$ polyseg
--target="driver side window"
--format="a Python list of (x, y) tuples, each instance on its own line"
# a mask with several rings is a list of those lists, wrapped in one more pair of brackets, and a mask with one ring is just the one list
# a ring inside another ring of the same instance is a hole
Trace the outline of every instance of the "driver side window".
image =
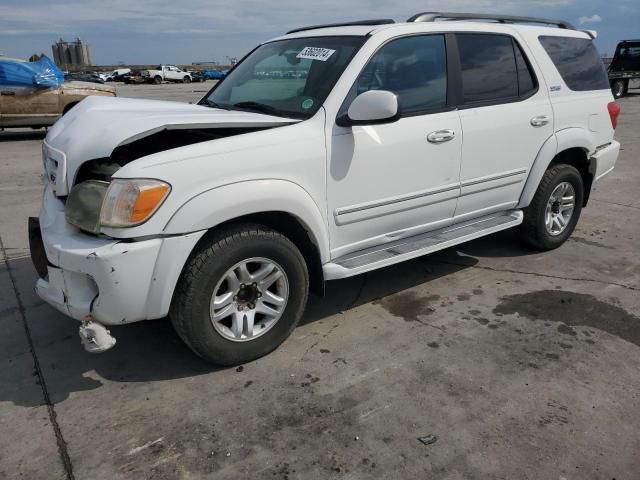
[(351, 100), (356, 96), (370, 90), (386, 90), (397, 94), (401, 114), (414, 114), (446, 107), (447, 78), (446, 52), (444, 34), (406, 37), (391, 41), (382, 47), (371, 59), (358, 78), (350, 94)]

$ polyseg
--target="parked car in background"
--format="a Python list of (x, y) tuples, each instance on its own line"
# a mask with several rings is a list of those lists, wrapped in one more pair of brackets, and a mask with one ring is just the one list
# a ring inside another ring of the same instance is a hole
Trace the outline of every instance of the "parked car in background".
[(226, 75), (227, 74), (227, 70), (203, 70), (202, 73), (205, 79), (210, 80), (219, 80), (223, 79)]
[(201, 71), (188, 71), (191, 76), (191, 81), (194, 82), (201, 83), (199, 82), (204, 82), (207, 80), (206, 79)]
[(116, 97), (116, 89), (108, 85), (100, 85), (93, 83), (70, 81), (58, 87), (39, 89), (33, 89), (22, 92), (4, 90), (0, 85), (0, 128), (21, 127), (30, 127), (34, 128), (47, 127), (54, 124), (58, 119), (87, 97), (91, 96)]
[(4, 89), (0, 85), (0, 127), (4, 128), (13, 127), (31, 127), (35, 128), (49, 126), (53, 124), (62, 116), (84, 99), (89, 96), (116, 97), (116, 91), (114, 87), (100, 84), (76, 81), (69, 81), (57, 87), (19, 91)]
[(132, 72), (126, 74), (121, 77), (123, 82), (126, 84), (139, 84), (146, 83), (146, 79), (142, 76), (141, 71), (130, 71)]
[(160, 65), (154, 69), (146, 70), (142, 70), (142, 76), (146, 78), (149, 83), (159, 84), (163, 82), (163, 81), (189, 83), (192, 81), (192, 76), (190, 72), (181, 70), (181, 69), (173, 65)]
[(117, 69), (110, 73), (106, 76), (105, 81), (109, 82), (116, 81), (122, 81), (123, 76), (130, 73), (132, 69), (128, 68), (120, 68), (122, 69)]
[[(88, 96), (116, 96), (115, 88), (95, 83), (76, 81), (65, 81), (65, 74), (47, 57), (43, 55), (31, 59), (27, 61), (5, 57), (0, 58), (0, 128), (15, 127), (41, 127), (51, 125), (81, 101)], [(87, 74), (71, 74), (80, 77)]]
[(95, 83), (99, 83), (101, 84), (105, 82), (100, 75), (95, 73), (81, 72), (70, 72), (65, 74), (65, 81), (81, 81)]
[(634, 40), (623, 40), (617, 45), (614, 56), (609, 67), (609, 78), (612, 91), (615, 98), (620, 98), (627, 94), (630, 88), (640, 88), (640, 39)]

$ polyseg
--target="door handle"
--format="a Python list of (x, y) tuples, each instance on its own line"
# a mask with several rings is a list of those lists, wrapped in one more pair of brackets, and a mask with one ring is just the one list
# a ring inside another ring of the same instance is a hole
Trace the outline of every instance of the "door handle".
[(530, 124), (535, 127), (538, 127), (546, 125), (550, 122), (549, 117), (545, 115), (544, 115), (534, 117), (530, 120)]
[(428, 142), (436, 144), (443, 143), (452, 140), (455, 136), (455, 131), (448, 129), (440, 130), (432, 132), (427, 135)]

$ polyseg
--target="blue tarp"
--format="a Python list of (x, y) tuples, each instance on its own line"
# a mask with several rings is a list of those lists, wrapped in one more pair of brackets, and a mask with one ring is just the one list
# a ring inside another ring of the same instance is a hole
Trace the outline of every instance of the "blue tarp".
[(0, 58), (0, 85), (5, 86), (34, 88), (35, 87), (43, 88), (56, 87), (62, 85), (64, 81), (64, 74), (49, 58), (43, 55), (39, 60), (32, 62), (25, 62), (17, 60)]

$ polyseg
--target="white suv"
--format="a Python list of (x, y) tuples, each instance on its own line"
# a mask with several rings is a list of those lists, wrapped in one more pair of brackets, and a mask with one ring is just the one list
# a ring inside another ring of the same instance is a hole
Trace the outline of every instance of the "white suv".
[(55, 124), (44, 141), (43, 157), (47, 180), (40, 219), (30, 219), (32, 257), (40, 276), (36, 289), (41, 298), (81, 323), (80, 334), (88, 351), (102, 351), (116, 343), (104, 326), (169, 316), (179, 335), (195, 353), (212, 362), (229, 365), (249, 361), (272, 351), (291, 333), (304, 312), (309, 288), (321, 291), (325, 281), (360, 274), (516, 226), (525, 242), (540, 251), (557, 248), (570, 236), (595, 182), (613, 169), (621, 146), (613, 139), (619, 108), (613, 101), (607, 77), (589, 33), (581, 32), (565, 23), (540, 19), (445, 13), (417, 15), (404, 24), (381, 20), (300, 29), (256, 47), (196, 105), (118, 98), (88, 98)]

